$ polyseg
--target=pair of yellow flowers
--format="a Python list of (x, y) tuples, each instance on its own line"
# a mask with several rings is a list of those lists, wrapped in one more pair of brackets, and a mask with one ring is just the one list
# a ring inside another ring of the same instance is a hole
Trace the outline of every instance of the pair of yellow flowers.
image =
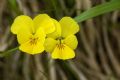
[(51, 57), (54, 59), (64, 59), (62, 60), (70, 59), (75, 57), (74, 48), (75, 50), (78, 44), (78, 43), (77, 39), (75, 35), (79, 30), (79, 26), (72, 18), (68, 17), (63, 17), (59, 22), (54, 19), (50, 17), (46, 14), (39, 14), (33, 19), (25, 15), (21, 15), (17, 17), (16, 18), (13, 23), (11, 27), (11, 31), (12, 33), (17, 35), (17, 39), (19, 44), (20, 44), (19, 49), (24, 52), (31, 54), (36, 54), (41, 53), (45, 50), (50, 53), (51, 53)]

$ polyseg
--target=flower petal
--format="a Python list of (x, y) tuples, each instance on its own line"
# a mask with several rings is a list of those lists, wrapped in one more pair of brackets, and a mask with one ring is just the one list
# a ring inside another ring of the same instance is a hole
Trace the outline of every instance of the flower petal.
[(61, 36), (61, 27), (59, 23), (59, 22), (54, 19), (52, 19), (54, 23), (55, 27), (55, 31), (49, 34), (47, 34), (47, 37), (50, 37), (55, 39)]
[(34, 46), (32, 54), (33, 52), (33, 54), (42, 53), (44, 50), (44, 44), (43, 44), (40, 42), (38, 42), (37, 45)]
[(61, 25), (62, 32), (61, 36), (62, 34), (62, 37), (65, 37), (72, 34), (76, 34), (79, 30), (79, 24), (78, 26), (77, 22), (74, 22), (76, 21), (69, 17), (64, 17), (59, 21)]
[(52, 32), (56, 29), (55, 28), (54, 24), (51, 18), (46, 14), (40, 14), (33, 19), (36, 31), (38, 28), (39, 27), (43, 27), (45, 30), (46, 35), (47, 34)]
[(44, 48), (43, 43), (42, 45), (39, 41), (36, 45), (31, 45), (29, 41), (25, 43), (20, 45), (19, 48), (20, 50), (29, 54), (34, 54), (32, 55), (40, 53), (44, 51)]
[(74, 58), (75, 56), (75, 55), (74, 51), (70, 48), (67, 46), (65, 44), (63, 49), (60, 49), (60, 48), (56, 46), (56, 47), (52, 53), (52, 58), (55, 59), (60, 59), (64, 60)]
[(54, 49), (57, 43), (57, 41), (52, 38), (47, 38), (45, 41), (45, 45), (44, 43), (45, 49), (46, 51), (51, 53)]
[(13, 34), (17, 34), (20, 30), (20, 29), (25, 27), (32, 31), (34, 30), (32, 30), (33, 28), (33, 22), (31, 18), (27, 16), (23, 15), (19, 15), (21, 16), (16, 17), (11, 27), (11, 31)]
[[(37, 38), (38, 40), (37, 39), (36, 44), (31, 44), (30, 41), (30, 37), (29, 40), (26, 42), (21, 44), (19, 48), (21, 51), (31, 54), (36, 54), (40, 53), (44, 51), (44, 44), (46, 35), (43, 28), (41, 27), (39, 27), (39, 28), (34, 35), (31, 36), (31, 38)], [(18, 35), (19, 35), (19, 34), (18, 33)], [(21, 34), (21, 36), (22, 36), (22, 35)], [(23, 34), (23, 36), (24, 36), (24, 35)]]
[(33, 35), (32, 34), (29, 30), (28, 28), (24, 27), (18, 32), (17, 37), (18, 43), (21, 44), (28, 42)]
[(76, 48), (78, 44), (78, 43), (77, 39), (75, 35), (71, 35), (69, 36), (64, 39), (64, 43), (68, 46), (74, 50), (75, 48), (76, 50)]
[(34, 36), (36, 38), (38, 38), (38, 42), (39, 41), (43, 44), (44, 44), (46, 35), (44, 29), (41, 27), (39, 27), (39, 28), (36, 32)]
[[(36, 54), (40, 53), (44, 51), (44, 47), (45, 37), (46, 35), (43, 28), (40, 27), (36, 32), (34, 35), (28, 37), (28, 41), (26, 40), (25, 42), (25, 38), (20, 39), (22, 38), (21, 37), (25, 36), (24, 35), (28, 36), (29, 34), (28, 35), (26, 34), (23, 35), (17, 34), (21, 36), (18, 37), (19, 40), (17, 41), (21, 42), (21, 44), (19, 48), (21, 51), (31, 54)], [(35, 44), (31, 44), (30, 38), (37, 38), (38, 39)], [(21, 38), (19, 38), (19, 37), (20, 37)], [(27, 39), (27, 38), (26, 37), (26, 39)]]

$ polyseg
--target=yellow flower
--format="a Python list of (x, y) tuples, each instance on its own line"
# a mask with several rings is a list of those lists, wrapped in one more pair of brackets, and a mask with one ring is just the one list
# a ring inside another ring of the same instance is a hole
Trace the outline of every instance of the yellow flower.
[(33, 20), (29, 17), (25, 15), (18, 16), (14, 21), (11, 27), (11, 31), (12, 33), (17, 35), (17, 39), (19, 44), (20, 44), (19, 49), (24, 52), (31, 54), (36, 54), (40, 53), (44, 51), (44, 45), (43, 45), (45, 41), (46, 34), (48, 34), (54, 31), (55, 29), (54, 23), (50, 17), (46, 14), (40, 14), (33, 19)]
[(47, 35), (47, 39), (45, 41), (45, 45), (44, 43), (45, 47), (45, 50), (50, 53), (51, 53), (52, 58), (55, 59), (60, 59), (64, 60), (74, 58), (75, 56), (74, 48), (75, 50), (78, 44), (78, 42), (76, 36), (73, 34), (76, 34), (79, 30), (79, 26), (72, 18), (68, 17), (63, 17), (58, 23), (57, 21), (53, 19), (56, 29), (54, 32)]

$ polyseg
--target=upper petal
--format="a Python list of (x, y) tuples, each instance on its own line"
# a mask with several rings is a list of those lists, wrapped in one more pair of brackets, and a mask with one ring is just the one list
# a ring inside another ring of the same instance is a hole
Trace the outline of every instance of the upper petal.
[(76, 48), (78, 44), (78, 43), (77, 39), (75, 35), (70, 35), (64, 39), (64, 43), (68, 46), (73, 49), (77, 49)]
[(43, 27), (45, 31), (46, 34), (53, 32), (55, 29), (54, 23), (53, 22), (51, 18), (46, 14), (40, 14), (36, 16), (33, 20), (34, 21), (35, 29), (36, 31), (38, 28), (39, 27)]
[(76, 34), (79, 30), (79, 25), (78, 25), (76, 21), (75, 23), (75, 20), (69, 17), (64, 17), (59, 21), (61, 25), (62, 33), (61, 35), (64, 37), (65, 37), (72, 34)]
[(53, 51), (56, 46), (57, 42), (57, 41), (52, 38), (46, 38), (44, 45), (45, 46), (45, 50), (50, 53)]
[(32, 33), (33, 31), (33, 23), (32, 19), (28, 16), (24, 15), (19, 15), (21, 16), (16, 17), (11, 27), (11, 31), (13, 34), (17, 34), (19, 32), (21, 28), (25, 28), (25, 27), (31, 31)]
[(47, 37), (50, 37), (55, 39), (61, 36), (61, 27), (59, 22), (54, 19), (52, 19), (54, 23), (55, 27), (55, 31), (49, 34), (47, 34)]
[(74, 58), (75, 56), (75, 54), (73, 50), (66, 45), (65, 44), (63, 49), (60, 49), (60, 48), (56, 46), (56, 47), (52, 53), (52, 58), (55, 59), (60, 59), (64, 60)]

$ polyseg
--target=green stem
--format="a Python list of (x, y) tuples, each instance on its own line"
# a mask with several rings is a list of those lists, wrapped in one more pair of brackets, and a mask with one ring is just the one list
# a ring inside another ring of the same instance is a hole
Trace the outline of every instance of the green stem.
[(14, 48), (4, 52), (0, 53), (0, 57), (3, 57), (8, 56), (12, 53), (11, 52), (18, 50), (18, 47), (16, 47)]

